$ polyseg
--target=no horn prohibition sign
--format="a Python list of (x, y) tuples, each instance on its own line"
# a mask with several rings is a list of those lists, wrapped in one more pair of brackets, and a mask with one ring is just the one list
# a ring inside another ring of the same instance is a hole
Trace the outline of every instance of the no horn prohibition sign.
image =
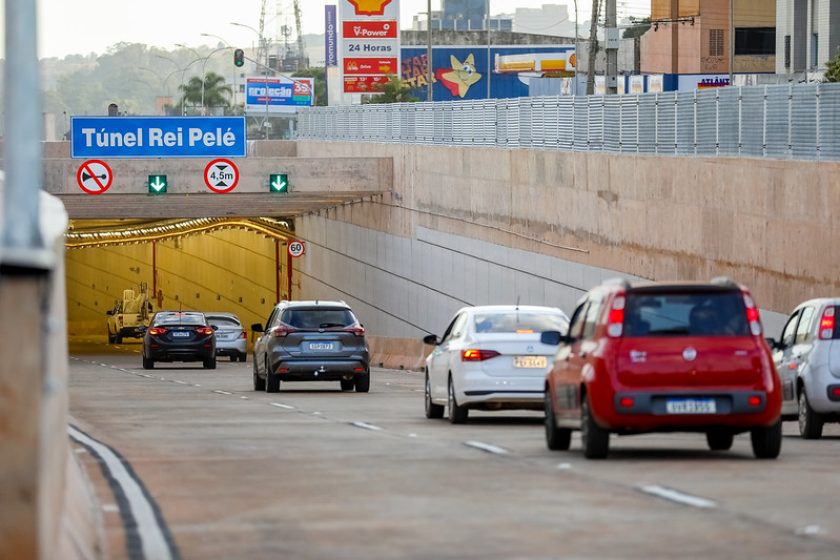
[(86, 193), (92, 195), (97, 195), (102, 194), (109, 189), (113, 181), (113, 173), (110, 167), (104, 161), (98, 160), (86, 160), (79, 168), (76, 175), (78, 186)]
[(231, 160), (224, 158), (220, 158), (212, 161), (206, 166), (204, 173), (204, 179), (205, 183), (210, 190), (219, 194), (225, 194), (233, 190), (239, 182), (239, 171), (237, 167)]

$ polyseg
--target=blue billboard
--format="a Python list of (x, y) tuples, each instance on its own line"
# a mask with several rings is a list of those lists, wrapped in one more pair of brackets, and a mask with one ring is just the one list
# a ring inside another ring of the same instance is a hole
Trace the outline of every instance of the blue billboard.
[[(526, 97), (529, 93), (529, 80), (533, 77), (539, 77), (551, 73), (540, 69), (539, 62), (548, 55), (553, 58), (573, 61), (574, 46), (544, 45), (509, 46), (435, 47), (432, 54), (433, 86), (433, 97), (435, 101), (476, 100), (491, 98), (509, 98)], [(425, 101), (428, 81), (427, 50), (423, 47), (403, 47), (401, 51), (402, 58), (401, 67), (402, 79), (410, 84), (416, 97)], [(498, 61), (507, 59), (522, 60), (522, 71), (498, 71)]]
[(275, 77), (252, 77), (246, 78), (246, 110), (247, 114), (272, 113), (295, 113), (299, 107), (308, 107), (314, 105), (314, 80), (310, 78), (290, 78), (283, 76)]
[(133, 158), (246, 157), (246, 123), (244, 117), (72, 117), (71, 122), (71, 158)]

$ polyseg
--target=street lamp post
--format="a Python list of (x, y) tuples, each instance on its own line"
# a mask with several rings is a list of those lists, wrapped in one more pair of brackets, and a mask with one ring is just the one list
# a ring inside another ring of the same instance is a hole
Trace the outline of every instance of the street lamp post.
[[(202, 66), (201, 87), (201, 112), (203, 116), (205, 113), (204, 97), (205, 95), (205, 83), (204, 66)], [(179, 43), (179, 44), (174, 45), (181, 48), (185, 48), (191, 51), (199, 57), (199, 59), (203, 58), (201, 54), (195, 49)], [(191, 65), (195, 60), (189, 64)], [(185, 105), (184, 110), (185, 112)]]
[[(233, 101), (234, 107), (238, 105), (238, 99), (237, 76), (237, 69), (234, 65), (233, 74)], [(232, 45), (225, 39), (218, 35), (206, 33), (201, 33), (200, 36), (210, 37), (218, 39), (224, 43), (228, 48), (232, 48)]]
[(427, 5), (427, 84), (427, 101), (433, 101), (433, 67), (432, 60), (433, 56), (432, 47), (432, 19), (431, 0), (428, 0)]

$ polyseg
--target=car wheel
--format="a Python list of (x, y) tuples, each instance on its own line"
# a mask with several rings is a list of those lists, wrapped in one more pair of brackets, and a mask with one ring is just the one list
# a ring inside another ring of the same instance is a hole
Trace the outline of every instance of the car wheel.
[(429, 419), (439, 419), (443, 418), (445, 408), (443, 405), (435, 404), (432, 400), (430, 379), (427, 372), (426, 374), (425, 379), (425, 416)]
[(798, 421), (800, 434), (803, 439), (821, 439), (823, 428), (823, 421), (819, 414), (813, 410), (807, 398), (804, 387), (799, 397), (799, 406)]
[(143, 369), (154, 369), (154, 360), (153, 360), (144, 356), (142, 359), (142, 365)]
[(710, 450), (717, 451), (725, 451), (731, 449), (734, 439), (734, 434), (731, 432), (716, 430), (706, 432), (707, 443)]
[(782, 438), (782, 425), (780, 420), (770, 427), (756, 428), (751, 431), (751, 440), (754, 456), (759, 459), (773, 459), (777, 458), (781, 450)]
[(265, 389), (266, 381), (258, 375), (256, 365), (256, 361), (254, 361), (253, 368), (253, 379), (254, 391), (264, 391)]
[(114, 344), (116, 339), (115, 335), (112, 335), (110, 331), (108, 333), (108, 343), (110, 344)]
[(610, 433), (598, 425), (591, 413), (588, 396), (584, 395), (582, 400), (581, 413), (581, 436), (583, 445), (584, 455), (587, 459), (601, 459), (606, 457), (608, 453)]
[(351, 391), (355, 388), (355, 383), (353, 379), (347, 380), (343, 379), (339, 381), (341, 385), (341, 390), (345, 392)]
[(275, 393), (279, 392), (281, 382), (280, 378), (278, 374), (274, 374), (271, 372), (267, 359), (265, 366), (266, 372), (265, 389), (267, 393)]
[(216, 369), (216, 360), (215, 356), (212, 357), (204, 360), (203, 365), (204, 369), (209, 369), (211, 370)]
[(118, 344), (122, 344), (123, 338), (121, 334), (122, 333), (116, 333), (114, 336), (114, 343)]
[(239, 355), (239, 362), (244, 363), (245, 363), (247, 358), (247, 354), (243, 353)]
[(370, 373), (368, 372), (360, 376), (357, 376), (354, 381), (355, 387), (356, 392), (363, 393), (368, 393), (370, 389)]
[(448, 387), (448, 403), (449, 421), (453, 424), (463, 424), (467, 422), (469, 411), (468, 407), (457, 404), (456, 397), (454, 393), (454, 384), (450, 375)]
[(549, 450), (569, 450), (571, 441), (571, 429), (562, 429), (557, 427), (555, 415), (553, 409), (552, 399), (548, 390), (545, 391), (545, 429), (546, 443)]

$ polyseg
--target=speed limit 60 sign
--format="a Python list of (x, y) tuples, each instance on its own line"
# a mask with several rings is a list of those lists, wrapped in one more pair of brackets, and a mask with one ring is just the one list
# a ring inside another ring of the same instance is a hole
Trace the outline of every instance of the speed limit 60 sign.
[(294, 240), (289, 242), (288, 247), (288, 254), (292, 257), (296, 258), (300, 257), (304, 255), (306, 250), (305, 244), (301, 241)]

